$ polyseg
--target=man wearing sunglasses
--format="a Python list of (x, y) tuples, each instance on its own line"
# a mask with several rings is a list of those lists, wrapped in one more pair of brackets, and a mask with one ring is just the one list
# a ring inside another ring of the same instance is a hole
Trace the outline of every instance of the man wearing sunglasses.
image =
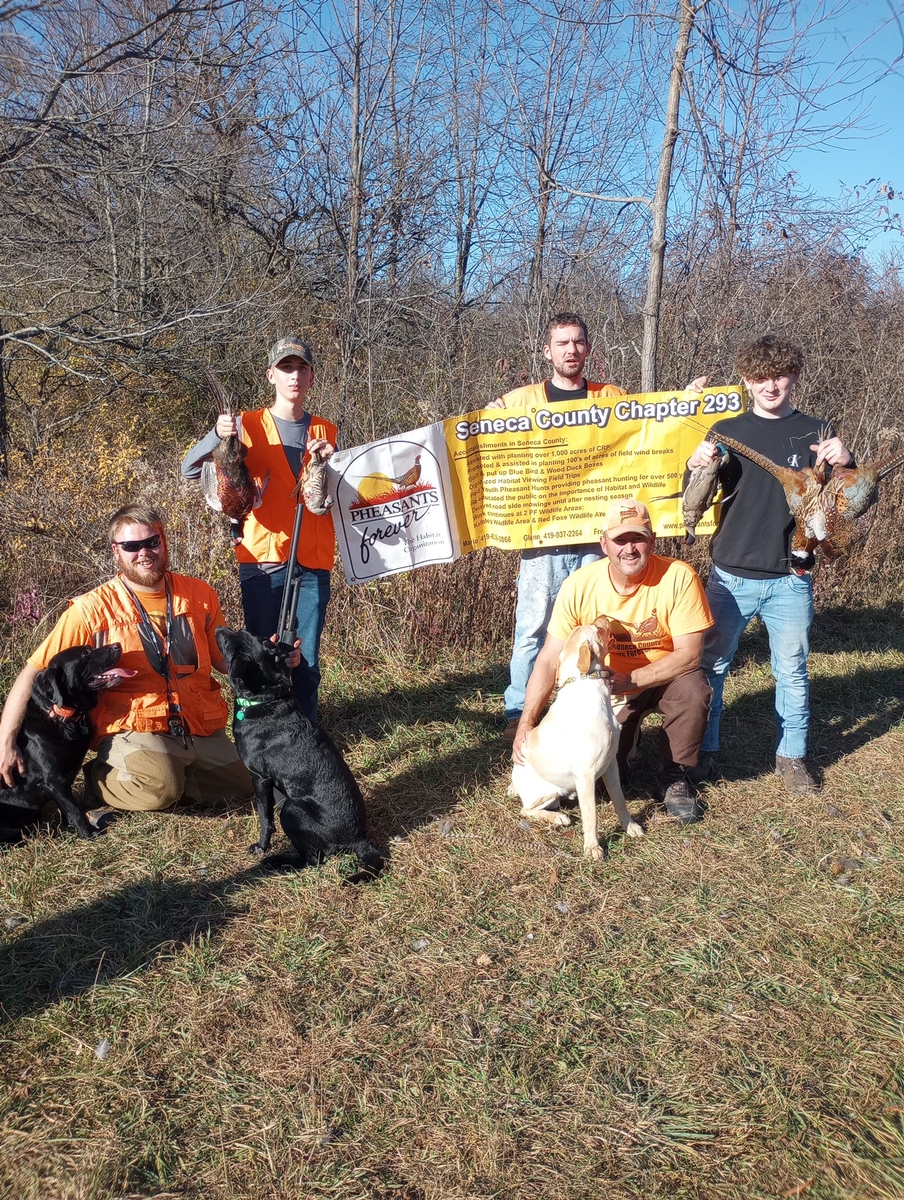
[(91, 714), (93, 759), (86, 769), (89, 798), (112, 809), (148, 811), (168, 810), (184, 796), (202, 803), (232, 801), (252, 795), (251, 778), (225, 731), (228, 709), (211, 669), (225, 673), (226, 666), (215, 640), (215, 630), (226, 623), (215, 591), (203, 580), (170, 572), (165, 530), (156, 510), (131, 504), (112, 516), (108, 533), (118, 575), (73, 601), (44, 642), (28, 660), (10, 692), (0, 720), (0, 781), (11, 787), (24, 766), (15, 745), (35, 677), (59, 651), (75, 646), (118, 643), (122, 649), (119, 686), (98, 692), (98, 704)]
[[(283, 337), (270, 348), (265, 376), (275, 391), (271, 406), (219, 417), (215, 427), (188, 452), (180, 467), (183, 478), (199, 479), (203, 463), (224, 438), (239, 435), (247, 450), (246, 465), (262, 494), (261, 504), (245, 517), (242, 540), (235, 546), (246, 629), (260, 636), (269, 636), (277, 631), (283, 589), (289, 569), (288, 557), (297, 504), (292, 495), (302, 466), (314, 456), (326, 461), (335, 450), (337, 426), (306, 410), (306, 398), (314, 380), (313, 354), (309, 345), (297, 337)], [(294, 626), (302, 647), (302, 661), (292, 672), (293, 691), (305, 714), (316, 724), (320, 677), (319, 650), (330, 593), (330, 574), (336, 549), (332, 517), (304, 511), (294, 572), (299, 584)]]

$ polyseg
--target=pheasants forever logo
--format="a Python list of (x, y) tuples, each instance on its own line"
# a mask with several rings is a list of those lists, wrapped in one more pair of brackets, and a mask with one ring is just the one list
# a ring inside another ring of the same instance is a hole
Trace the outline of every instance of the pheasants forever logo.
[(383, 516), (408, 510), (415, 506), (402, 503), (411, 497), (434, 490), (434, 485), (426, 480), (421, 481), (421, 454), (416, 454), (411, 466), (396, 478), (380, 472), (373, 472), (360, 479), (356, 488), (358, 500), (349, 505), (349, 512), (354, 514), (370, 509), (380, 510), (379, 515)]
[(663, 626), (654, 607), (649, 617), (640, 622), (633, 623), (612, 618), (608, 618), (610, 622), (610, 636), (615, 644), (611, 649), (624, 658), (646, 656), (652, 650), (664, 650), (670, 647), (671, 641), (669, 633)]
[(448, 523), (444, 515), (441, 521), (442, 530), (426, 519), (430, 514), (443, 515), (441, 491), (432, 477), (435, 459), (421, 447), (410, 445), (410, 453), (399, 455), (397, 442), (392, 467), (371, 471), (365, 474), (345, 473), (344, 480), (346, 493), (345, 507), (356, 547), (356, 557), (360, 565), (370, 570), (372, 558), (392, 570), (398, 557), (400, 568), (405, 562), (410, 567), (410, 556), (413, 551), (429, 554), (432, 547), (445, 544), (448, 537)]

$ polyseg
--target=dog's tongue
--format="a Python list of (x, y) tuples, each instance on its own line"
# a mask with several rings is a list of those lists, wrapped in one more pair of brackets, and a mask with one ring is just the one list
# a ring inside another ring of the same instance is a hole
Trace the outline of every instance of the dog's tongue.
[(118, 678), (129, 678), (136, 675), (138, 671), (119, 667), (114, 667), (103, 673), (102, 677), (105, 678), (113, 677)]

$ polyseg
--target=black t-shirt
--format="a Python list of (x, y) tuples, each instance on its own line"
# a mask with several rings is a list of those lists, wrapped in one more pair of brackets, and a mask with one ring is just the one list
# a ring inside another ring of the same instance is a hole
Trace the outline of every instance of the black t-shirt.
[[(733, 450), (729, 461), (720, 473), (723, 494), (731, 497), (721, 508), (719, 524), (711, 544), (711, 556), (715, 564), (729, 573), (745, 578), (774, 578), (788, 574), (790, 567), (790, 545), (795, 526), (781, 483), (764, 469)], [(713, 427), (714, 440), (720, 431), (755, 450), (778, 465), (796, 469), (814, 466), (816, 455), (809, 447), (835, 434), (826, 424), (797, 411), (780, 418), (764, 418), (751, 411), (716, 423)]]
[(574, 400), (586, 399), (588, 394), (587, 383), (586, 379), (583, 379), (581, 388), (571, 391), (559, 388), (547, 380), (545, 384), (546, 395), (549, 402), (558, 402)]

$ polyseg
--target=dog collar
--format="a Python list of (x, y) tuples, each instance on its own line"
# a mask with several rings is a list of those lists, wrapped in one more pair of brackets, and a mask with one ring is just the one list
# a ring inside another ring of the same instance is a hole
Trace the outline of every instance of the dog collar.
[(72, 707), (54, 704), (46, 711), (46, 715), (66, 726), (67, 730), (66, 736), (87, 735), (90, 730), (86, 716), (77, 709)]
[(63, 707), (53, 703), (48, 714), (62, 721), (66, 721), (70, 720), (76, 716), (78, 710), (73, 707)]
[(245, 720), (246, 710), (260, 706), (280, 702), (276, 700), (255, 697), (251, 698), (235, 697), (235, 707), (234, 720), (239, 721)]
[(235, 708), (234, 721), (242, 721), (245, 717), (245, 710), (256, 706), (264, 702), (260, 699), (256, 698), (251, 699), (247, 698), (235, 697)]
[(570, 677), (557, 687), (559, 691), (570, 683), (578, 679), (591, 679), (604, 680), (611, 677), (611, 671), (607, 668), (596, 668), (588, 672), (576, 674)]

